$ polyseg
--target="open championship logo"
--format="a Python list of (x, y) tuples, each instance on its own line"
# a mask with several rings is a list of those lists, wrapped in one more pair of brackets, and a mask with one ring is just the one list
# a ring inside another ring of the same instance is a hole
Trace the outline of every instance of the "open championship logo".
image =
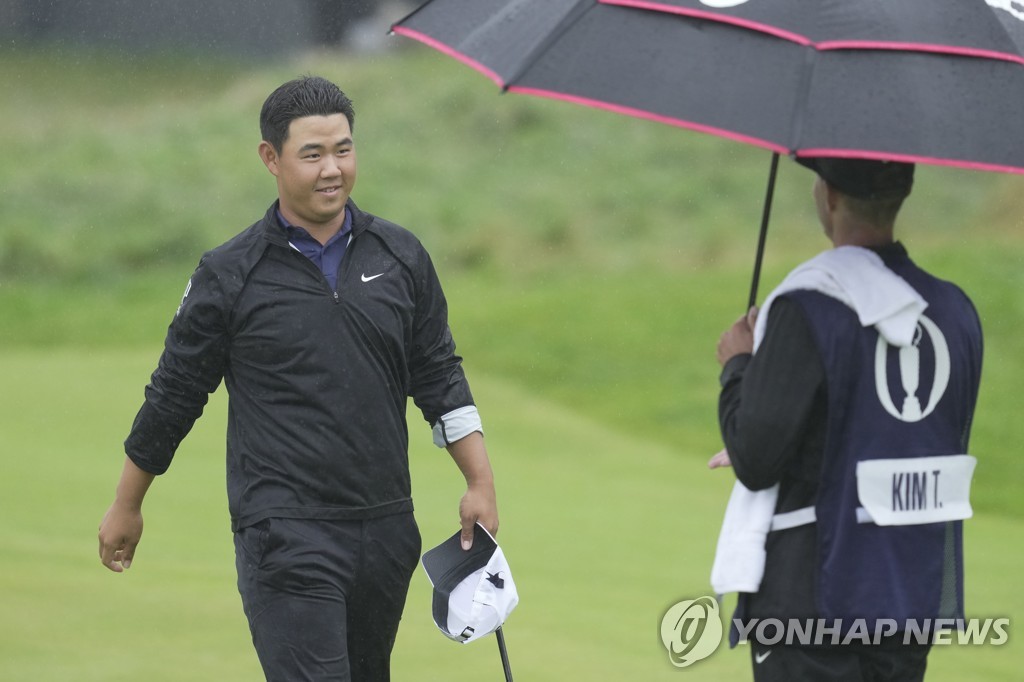
[[(904, 348), (891, 348), (881, 335), (876, 346), (875, 375), (877, 394), (882, 405), (890, 415), (903, 422), (917, 422), (931, 414), (944, 394), (950, 379), (950, 354), (945, 337), (933, 321), (922, 315), (912, 343)], [(891, 349), (897, 358), (899, 380), (902, 390), (901, 401), (894, 400), (890, 385), (888, 360)], [(922, 406), (919, 394), (927, 386), (922, 386), (922, 378), (930, 379), (926, 403)], [(923, 364), (922, 351), (930, 348), (930, 362)], [(922, 377), (922, 371), (927, 366), (931, 367), (930, 376)]]
[(661, 639), (669, 654), (669, 659), (675, 667), (684, 668), (711, 655), (721, 644), (723, 632), (717, 601), (711, 597), (705, 596), (697, 599), (681, 601), (670, 607), (663, 617), (661, 624)]

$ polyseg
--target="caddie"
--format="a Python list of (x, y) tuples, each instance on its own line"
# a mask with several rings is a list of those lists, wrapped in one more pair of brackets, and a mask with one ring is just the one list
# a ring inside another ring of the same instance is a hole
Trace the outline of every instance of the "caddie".
[[(914, 165), (894, 162), (823, 158), (801, 161), (817, 172), (813, 193), (821, 226), (834, 247), (795, 269), (765, 301), (722, 333), (716, 353), (722, 368), (719, 417), (725, 448), (709, 465), (732, 464), (739, 483), (731, 499), (719, 545), (721, 555), (742, 532), (730, 527), (733, 521), (754, 530), (760, 516), (763, 563), (747, 560), (740, 569), (717, 563), (712, 582), (741, 592), (735, 617), (745, 624), (757, 619), (839, 620), (841, 641), (858, 620), (872, 638), (836, 644), (834, 639), (772, 646), (751, 640), (754, 680), (921, 680), (924, 675), (930, 643), (905, 636), (909, 623), (964, 616), (962, 521), (970, 515), (969, 489), (975, 461), (967, 449), (982, 365), (982, 333), (976, 309), (961, 289), (920, 269), (893, 235), (897, 214), (913, 185)], [(878, 636), (876, 626), (895, 622)]]

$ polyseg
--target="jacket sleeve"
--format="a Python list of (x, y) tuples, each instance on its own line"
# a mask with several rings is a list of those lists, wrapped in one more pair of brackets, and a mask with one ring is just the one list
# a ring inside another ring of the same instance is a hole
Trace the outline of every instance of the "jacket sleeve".
[(737, 477), (748, 489), (755, 490), (767, 488), (780, 481), (785, 470), (796, 458), (817, 414), (816, 408), (823, 404), (825, 393), (825, 374), (811, 330), (798, 305), (782, 297), (770, 307), (765, 336), (755, 355), (737, 355), (726, 364), (720, 377), (719, 419), (722, 437)]
[[(470, 388), (462, 367), (462, 358), (456, 354), (456, 348), (448, 323), (447, 303), (435, 270), (428, 254), (423, 250), (416, 275), (417, 289), (409, 362), (410, 378), (410, 394), (426, 420), (435, 430), (435, 443), (445, 445), (479, 428), (479, 422)], [(438, 441), (438, 432), (443, 440)]]
[(223, 377), (227, 360), (227, 303), (218, 275), (204, 257), (189, 281), (180, 305), (169, 327), (164, 350), (145, 392), (145, 401), (138, 413), (125, 443), (125, 452), (139, 468), (154, 474), (162, 474), (167, 470), (178, 446), (201, 415), (211, 393), (218, 387)]

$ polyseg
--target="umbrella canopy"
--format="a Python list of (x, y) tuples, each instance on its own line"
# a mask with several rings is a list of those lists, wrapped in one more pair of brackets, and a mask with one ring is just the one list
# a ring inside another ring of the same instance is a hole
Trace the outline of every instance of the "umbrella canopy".
[(733, 138), (778, 152), (800, 156), (842, 156), (909, 161), (1024, 173), (1024, 126), (1013, 123), (1024, 107), (1024, 6), (1012, 0), (816, 0), (481, 0), (433, 0), (393, 27), (395, 32), (422, 41), (475, 67), (507, 90), (573, 101)]
[(1017, 0), (525, 0), (431, 0), (393, 27), (394, 32), (420, 41), (471, 65), (505, 90), (566, 100), (740, 140), (774, 152), (750, 303), (753, 304), (779, 153), (799, 157), (844, 157), (918, 162), (1024, 174), (1024, 127), (1017, 118), (1024, 109), (1024, 6)]

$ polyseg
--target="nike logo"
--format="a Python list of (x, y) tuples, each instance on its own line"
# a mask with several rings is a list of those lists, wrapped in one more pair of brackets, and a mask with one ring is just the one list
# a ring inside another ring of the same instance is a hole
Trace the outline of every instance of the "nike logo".
[(364, 274), (361, 275), (361, 279), (363, 283), (369, 282), (379, 277), (383, 276), (384, 272), (376, 275), (370, 276), (369, 277)]
[(756, 664), (760, 664), (764, 662), (772, 652), (770, 649), (765, 651), (754, 654), (754, 659)]

